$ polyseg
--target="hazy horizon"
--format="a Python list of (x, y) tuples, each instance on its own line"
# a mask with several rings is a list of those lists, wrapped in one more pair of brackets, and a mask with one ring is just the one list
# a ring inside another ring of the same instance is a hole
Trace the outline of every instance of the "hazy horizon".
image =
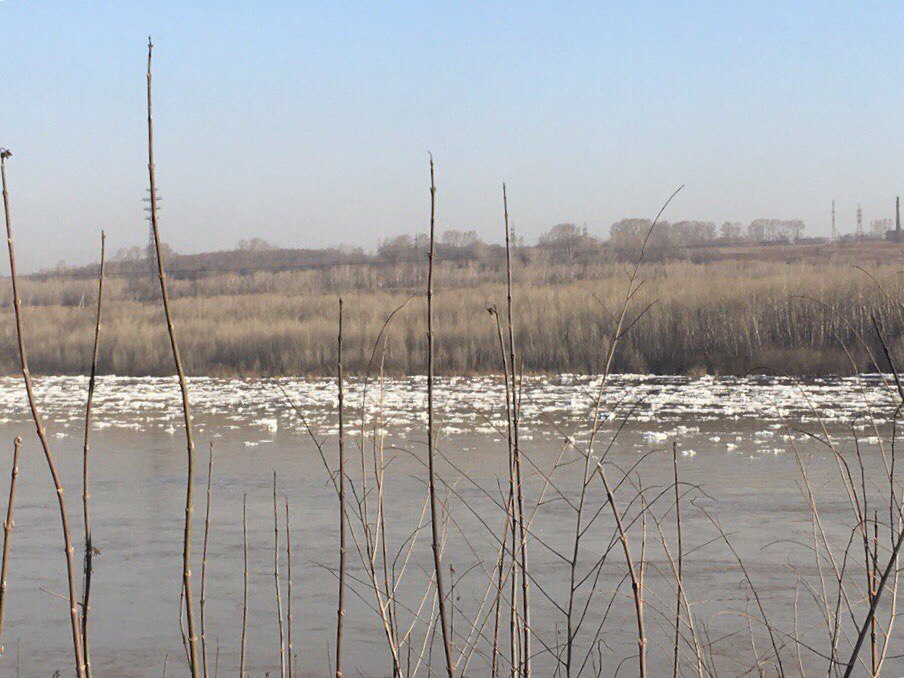
[(645, 3), (601, 8), (583, 3), (526, 7), (515, 4), (454, 8), (436, 3), (402, 3), (390, 9), (352, 3), (303, 7), (287, 2), (268, 3), (266, 12), (253, 4), (144, 2), (121, 5), (0, 0), (0, 25), (4, 38), (0, 63), (0, 146), (12, 149), (9, 174), (18, 255), (24, 271), (96, 260), (100, 228), (106, 228), (111, 251), (147, 241), (142, 200), (146, 189), (145, 48), (148, 33), (155, 41), (155, 142), (163, 237), (179, 252), (232, 248), (238, 240), (259, 237), (285, 248), (349, 244), (372, 248), (381, 236), (417, 232), (427, 227), (427, 150), (436, 155), (439, 192), (438, 229), (475, 229), (486, 241), (500, 240), (501, 181), (508, 182), (511, 212), (520, 234), (531, 240), (557, 222), (587, 223), (591, 234), (606, 236), (610, 224), (625, 216), (652, 216), (677, 185), (686, 185), (666, 215), (669, 220), (749, 221), (757, 217), (803, 218), (809, 235), (829, 234), (831, 199), (837, 202), (839, 231), (853, 231), (857, 204), (863, 205), (864, 223), (892, 215), (904, 159), (900, 120), (902, 52), (895, 29), (904, 17), (904, 8), (887, 3), (840, 4), (804, 3), (781, 7), (696, 3), (691, 7)]

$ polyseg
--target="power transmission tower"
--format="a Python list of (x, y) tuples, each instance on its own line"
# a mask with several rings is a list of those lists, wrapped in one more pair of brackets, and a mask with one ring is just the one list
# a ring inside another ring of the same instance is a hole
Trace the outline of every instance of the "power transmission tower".
[(857, 239), (863, 239), (864, 234), (863, 230), (862, 215), (863, 217), (861, 204), (858, 204), (857, 209), (856, 215), (857, 219), (856, 234)]
[(146, 247), (146, 261), (147, 271), (152, 277), (157, 275), (157, 262), (155, 238), (151, 216), (152, 202), (158, 213), (160, 209), (159, 203), (162, 199), (158, 191), (155, 196), (151, 196), (151, 188), (146, 189), (148, 196), (141, 200), (148, 205), (143, 208), (147, 215), (146, 220), (149, 226), (148, 243)]
[(836, 223), (836, 214), (835, 201), (833, 198), (832, 202), (831, 219), (831, 237), (832, 241), (836, 241), (838, 237)]

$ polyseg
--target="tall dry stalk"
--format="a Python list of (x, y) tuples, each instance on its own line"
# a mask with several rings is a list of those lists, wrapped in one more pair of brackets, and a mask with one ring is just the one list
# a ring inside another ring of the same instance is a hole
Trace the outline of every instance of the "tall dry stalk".
[(19, 358), (31, 413), (57, 496), (62, 527), (68, 579), (68, 596), (77, 678), (84, 678), (85, 674), (83, 651), (80, 628), (73, 559), (73, 548), (69, 527), (63, 490), (51, 452), (42, 420), (34, 395), (31, 376), (28, 366), (21, 307), (21, 301), (18, 295), (17, 277), (6, 171), (6, 162), (12, 154), (6, 149), (0, 149), (0, 179), (2, 179), (2, 188), (10, 268), (11, 285), (15, 317)]
[[(871, 553), (867, 553), (867, 569), (869, 600), (872, 601), (872, 597), (876, 595), (876, 588), (878, 581), (878, 554), (879, 544), (878, 521), (878, 511), (874, 511), (873, 522), (873, 547)], [(871, 621), (870, 635), (871, 649), (871, 675), (874, 677), (879, 675), (879, 654), (877, 640), (877, 620), (874, 615)]]
[[(11, 542), (11, 534), (14, 527), (13, 517), (16, 483), (18, 476), (18, 458), (22, 440), (17, 436), (14, 440), (14, 445), (11, 476), (6, 518), (3, 526), (4, 534), (2, 557), (2, 565), (0, 565), (0, 641), (2, 640), (2, 634), (6, 594), (8, 586), (7, 581), (7, 573), (8, 559)], [(3, 646), (0, 642), (0, 654), (3, 654)]]
[(428, 482), (435, 581), (441, 634), (445, 657), (446, 672), (449, 678), (454, 678), (452, 643), (449, 631), (445, 602), (441, 554), (440, 531), (436, 490), (434, 419), (434, 352), (433, 305), (433, 276), (434, 272), (436, 193), (433, 158), (431, 153), (429, 162), (430, 178), (430, 195), (431, 199), (427, 294), (427, 381), (428, 403)]
[(150, 36), (148, 41), (147, 74), (148, 167), (150, 196), (150, 213), (158, 275), (161, 291), (162, 303), (167, 325), (169, 340), (180, 388), (186, 437), (187, 467), (185, 513), (183, 536), (183, 563), (182, 572), (185, 606), (185, 620), (188, 638), (190, 667), (192, 678), (199, 678), (201, 673), (194, 622), (190, 561), (191, 549), (191, 532), (193, 507), (194, 451), (189, 397), (187, 383), (181, 360), (176, 334), (171, 312), (160, 241), (157, 216), (157, 198), (153, 149), (152, 84), (152, 55), (153, 45)]
[(290, 509), (287, 497), (285, 500), (285, 516), (287, 575), (287, 594), (286, 617), (287, 624), (286, 633), (287, 659), (287, 666), (288, 678), (292, 678), (293, 674), (293, 630), (292, 589), (293, 585), (292, 570), (292, 551), (290, 525)]
[(243, 501), (242, 522), (243, 538), (243, 598), (242, 627), (240, 643), (240, 653), (239, 674), (240, 678), (244, 678), (245, 673), (246, 647), (248, 612), (249, 593), (248, 580), (248, 546), (247, 523), (247, 494), (243, 494)]
[(284, 624), (279, 571), (279, 523), (277, 505), (277, 478), (275, 470), (273, 473), (273, 508), (274, 530), (274, 545), (273, 549), (274, 557), (274, 579), (278, 626), (279, 644), (280, 674), (281, 678), (286, 678), (286, 674)]
[(95, 391), (101, 324), (105, 266), (105, 233), (101, 231), (101, 247), (94, 340), (87, 398), (83, 444), (83, 489), (82, 496), (85, 539), (84, 554), (84, 574), (82, 604), (82, 638), (86, 678), (90, 678), (91, 672), (89, 645), (89, 627), (90, 597), (94, 550), (89, 517), (89, 475), (88, 471), (90, 426), (94, 392)]
[(342, 678), (342, 653), (345, 606), (344, 600), (345, 592), (346, 544), (346, 512), (345, 479), (344, 424), (344, 387), (342, 353), (343, 343), (343, 301), (340, 296), (338, 315), (337, 363), (338, 405), (338, 445), (339, 449), (338, 474), (339, 525), (340, 529), (339, 546), (337, 618), (336, 633), (336, 645), (335, 672), (336, 678)]
[[(515, 565), (517, 558), (515, 544), (516, 533), (514, 525), (515, 499), (514, 444), (512, 431), (513, 419), (511, 410), (512, 402), (510, 398), (510, 371), (501, 322), (499, 316), (498, 310), (494, 305), (486, 309), (494, 319), (496, 328), (504, 379), (506, 416), (506, 433), (509, 470), (509, 486), (508, 499), (505, 506), (505, 515), (497, 569), (497, 590), (492, 644), (491, 671), (493, 677), (498, 676), (500, 613), (504, 583), (503, 579), (508, 533), (511, 526), (513, 542), (512, 551), (512, 587), (516, 587), (517, 571)], [(513, 652), (515, 646), (514, 629), (516, 597), (512, 595), (510, 602), (510, 648)], [(511, 670), (515, 670), (515, 662), (512, 661)]]
[(678, 674), (680, 627), (682, 617), (681, 610), (683, 587), (683, 549), (682, 528), (680, 503), (679, 477), (677, 447), (677, 443), (673, 442), (672, 450), (673, 456), (674, 491), (676, 515), (677, 546), (676, 595), (675, 630), (673, 656), (673, 678), (677, 678)]
[(531, 669), (531, 637), (527, 535), (524, 523), (524, 508), (521, 455), (519, 436), (519, 423), (518, 382), (515, 376), (518, 372), (517, 368), (513, 313), (512, 278), (511, 245), (506, 186), (503, 182), (503, 196), (506, 256), (506, 286), (509, 362), (512, 377), (511, 404), (513, 458), (515, 477), (515, 504), (519, 543), (521, 576), (522, 633), (521, 656), (522, 671), (525, 678), (529, 678)]
[(211, 441), (209, 448), (209, 458), (207, 478), (205, 512), (205, 520), (202, 553), (201, 581), (199, 605), (200, 619), (200, 626), (203, 672), (205, 678), (208, 676), (207, 659), (205, 613), (206, 603), (206, 589), (207, 557), (211, 522), (210, 518), (211, 510), (211, 489), (213, 466), (214, 446)]

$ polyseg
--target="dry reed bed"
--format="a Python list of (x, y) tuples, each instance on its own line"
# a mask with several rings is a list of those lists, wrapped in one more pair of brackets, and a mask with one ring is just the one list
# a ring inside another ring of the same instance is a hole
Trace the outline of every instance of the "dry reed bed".
[[(639, 311), (654, 301), (644, 319), (624, 339), (613, 369), (618, 372), (699, 373), (785, 372), (795, 374), (844, 373), (850, 369), (840, 341), (851, 345), (860, 368), (867, 368), (865, 352), (854, 342), (855, 334), (870, 335), (870, 314), (876, 312), (889, 343), (897, 348), (904, 335), (904, 321), (893, 299), (903, 292), (895, 266), (869, 272), (886, 289), (882, 292), (867, 275), (850, 267), (771, 264), (673, 264), (644, 265), (640, 274), (645, 283), (635, 299)], [(374, 337), (391, 311), (409, 299), (394, 321), (395, 330), (384, 361), (388, 374), (422, 373), (425, 336), (423, 299), (414, 288), (382, 289), (307, 284), (308, 272), (251, 275), (247, 282), (237, 277), (196, 282), (172, 281), (173, 311), (180, 320), (179, 335), (185, 346), (185, 367), (189, 374), (227, 375), (332, 374), (335, 368), (334, 311), (336, 294), (346, 291), (345, 363), (348, 374), (363, 374)], [(598, 372), (620, 300), (618, 291), (624, 268), (605, 265), (591, 277), (568, 283), (542, 283), (547, 277), (516, 268), (514, 308), (523, 325), (520, 341), (524, 369), (529, 372)], [(33, 345), (31, 360), (36, 373), (82, 374), (91, 348), (95, 282), (27, 280), (22, 295)], [(504, 300), (504, 279), (461, 286), (456, 266), (438, 266), (435, 359), (438, 374), (499, 372), (493, 329), (484, 308)], [(166, 373), (169, 349), (158, 301), (142, 300), (147, 285), (113, 278), (108, 281), (105, 302), (108, 325), (98, 371), (103, 374), (154, 375)], [(17, 367), (10, 324), (0, 327), (0, 372), (13, 373)]]

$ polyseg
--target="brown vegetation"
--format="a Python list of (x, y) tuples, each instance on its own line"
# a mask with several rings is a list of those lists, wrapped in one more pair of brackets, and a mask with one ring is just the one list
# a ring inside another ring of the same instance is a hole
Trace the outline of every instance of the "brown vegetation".
[[(635, 300), (641, 309), (653, 304), (624, 340), (613, 367), (615, 372), (706, 373), (784, 372), (805, 374), (849, 372), (850, 366), (839, 341), (853, 344), (858, 367), (866, 367), (866, 353), (853, 340), (856, 334), (869, 334), (869, 314), (875, 311), (892, 346), (904, 336), (901, 311), (891, 299), (904, 290), (904, 280), (896, 263), (871, 267), (869, 276), (847, 263), (798, 263), (735, 261), (700, 264), (681, 262), (644, 264), (639, 277), (645, 281)], [(196, 280), (169, 280), (172, 311), (178, 319), (186, 373), (198, 375), (330, 375), (336, 370), (335, 295), (345, 294), (344, 366), (349, 375), (365, 372), (373, 341), (388, 314), (410, 299), (394, 320), (395, 333), (386, 350), (385, 367), (388, 374), (422, 373), (426, 331), (422, 292), (426, 285), (424, 262), (385, 268), (344, 266), (318, 271), (260, 272), (246, 276), (227, 274)], [(622, 299), (619, 292), (627, 274), (621, 264), (538, 264), (516, 258), (515, 311), (521, 321), (519, 352), (525, 372), (599, 372)], [(440, 374), (500, 371), (493, 330), (484, 310), (490, 304), (502, 305), (505, 297), (505, 267), (447, 261), (436, 265), (436, 370)], [(20, 282), (20, 296), (28, 311), (28, 330), (33, 339), (31, 362), (38, 373), (82, 374), (91, 356), (97, 273), (93, 279), (27, 279)], [(105, 290), (105, 346), (97, 367), (101, 374), (139, 375), (169, 373), (172, 363), (155, 281), (111, 277)], [(0, 371), (9, 374), (17, 369), (12, 325), (0, 326)]]

